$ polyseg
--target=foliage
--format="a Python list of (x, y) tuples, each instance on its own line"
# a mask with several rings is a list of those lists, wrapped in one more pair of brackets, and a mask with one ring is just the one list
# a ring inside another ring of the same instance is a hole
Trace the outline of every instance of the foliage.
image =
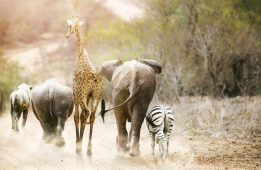
[(21, 81), (21, 78), (19, 74), (22, 68), (18, 65), (18, 63), (8, 60), (3, 54), (4, 53), (0, 52), (0, 92), (0, 114), (4, 109), (4, 105), (5, 107), (6, 102), (8, 102), (9, 96), (12, 91)]
[(141, 57), (146, 58), (153, 58), (160, 61), (163, 66), (163, 74), (158, 77), (158, 86), (156, 98), (161, 101), (173, 101), (173, 95), (169, 94), (175, 94), (174, 100), (178, 100), (178, 96), (187, 95), (202, 95), (225, 96), (250, 95), (257, 95), (261, 93), (260, 85), (261, 81), (260, 73), (261, 55), (260, 46), (261, 42), (260, 35), (260, 21), (261, 13), (259, 13), (261, 6), (259, 1), (252, 0), (247, 2), (239, 0), (223, 0), (218, 2), (214, 0), (193, 0), (189, 1), (173, 0), (159, 1), (161, 0), (148, 0), (143, 2), (145, 7), (145, 15), (140, 19), (136, 19), (131, 22), (126, 22), (119, 20), (104, 19), (92, 26), (87, 35), (89, 42), (97, 42), (107, 54), (119, 59), (132, 59)]
[[(87, 50), (95, 64), (99, 65), (106, 60), (115, 59), (127, 60), (141, 58), (150, 58), (158, 60), (163, 65), (163, 73), (157, 77), (156, 100), (173, 103), (173, 100), (179, 100), (179, 96), (194, 95), (210, 95), (220, 97), (226, 96), (231, 97), (241, 95), (261, 95), (261, 33), (261, 5), (259, 0), (222, 0), (218, 1), (214, 0), (153, 0), (135, 1), (136, 5), (140, 5), (144, 12), (143, 17), (134, 19), (130, 21), (125, 21), (117, 17), (103, 5), (104, 1), (87, 0), (59, 1), (44, 0), (13, 1), (1, 0), (0, 8), (1, 14), (0, 19), (0, 43), (4, 44), (20, 42), (30, 42), (37, 39), (38, 35), (47, 32), (65, 32), (65, 21), (71, 14), (79, 14), (81, 19), (85, 23), (82, 32)], [(69, 41), (69, 47), (60, 48), (59, 55), (64, 56), (66, 64), (63, 69), (67, 74), (71, 73), (71, 64), (75, 59), (75, 43), (73, 39)], [(52, 71), (55, 64), (50, 65)], [(13, 7), (18, 9), (12, 12)]]

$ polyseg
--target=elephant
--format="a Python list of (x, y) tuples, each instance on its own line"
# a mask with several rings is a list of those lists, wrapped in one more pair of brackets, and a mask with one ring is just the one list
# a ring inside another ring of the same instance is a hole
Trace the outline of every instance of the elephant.
[(16, 131), (19, 131), (18, 124), (18, 120), (19, 120), (22, 113), (23, 113), (23, 121), (22, 126), (24, 127), (26, 124), (27, 117), (29, 108), (30, 106), (31, 94), (32, 86), (26, 84), (22, 84), (20, 85), (19, 85), (17, 90), (13, 91), (10, 95), (11, 115), (12, 121), (12, 129)]
[[(156, 85), (156, 74), (160, 74), (162, 71), (162, 66), (158, 62), (154, 60), (144, 59), (134, 60), (123, 62), (119, 60), (114, 60), (108, 61), (102, 64), (99, 70), (100, 74), (110, 81), (112, 86), (112, 100), (114, 107), (110, 109), (105, 110), (105, 102), (102, 98), (102, 107), (101, 114), (103, 121), (106, 112), (114, 109), (114, 113), (116, 118), (116, 122), (118, 131), (118, 135), (116, 139), (117, 143), (117, 150), (121, 152), (129, 151), (129, 156), (136, 156), (140, 154), (139, 144), (140, 136), (140, 130), (148, 108), (154, 94)], [(128, 136), (126, 125), (127, 120), (131, 123), (131, 128)]]
[(55, 138), (55, 144), (58, 146), (63, 146), (65, 143), (63, 136), (62, 138), (62, 133), (64, 129), (65, 123), (72, 113), (74, 107), (73, 98), (73, 94), (72, 89), (62, 84), (56, 79), (49, 79), (42, 84), (33, 88), (32, 93), (32, 108), (35, 116), (39, 121), (42, 127), (43, 131), (43, 135), (42, 139), (47, 143), (51, 141)]

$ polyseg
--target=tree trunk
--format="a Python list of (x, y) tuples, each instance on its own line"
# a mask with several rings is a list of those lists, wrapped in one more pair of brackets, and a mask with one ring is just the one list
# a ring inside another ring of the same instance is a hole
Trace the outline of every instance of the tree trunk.
[(4, 109), (4, 97), (3, 92), (0, 92), (0, 113), (2, 113)]

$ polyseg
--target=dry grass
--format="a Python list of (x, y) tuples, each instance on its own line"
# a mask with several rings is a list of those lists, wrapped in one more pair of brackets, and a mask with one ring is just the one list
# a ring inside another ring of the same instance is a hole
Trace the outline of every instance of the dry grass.
[[(173, 138), (182, 134), (187, 140), (187, 142), (191, 150), (186, 157), (191, 157), (196, 164), (203, 165), (210, 165), (216, 167), (222, 167), (226, 169), (260, 169), (261, 165), (261, 105), (261, 99), (260, 95), (255, 97), (242, 97), (226, 99), (216, 99), (208, 97), (184, 97), (180, 98), (180, 102), (173, 105), (175, 112), (175, 119), (176, 127)], [(176, 152), (170, 156), (178, 158), (180, 157), (180, 153)], [(176, 131), (179, 129), (183, 129), (180, 131)]]
[(233, 131), (240, 131), (248, 133), (251, 131), (261, 131), (261, 96), (254, 97), (242, 97), (226, 99), (216, 99), (208, 97), (184, 97), (180, 98), (180, 102), (173, 105), (173, 109), (175, 110), (176, 114), (176, 126), (183, 127), (188, 130), (198, 130), (208, 132), (219, 131), (233, 133)]

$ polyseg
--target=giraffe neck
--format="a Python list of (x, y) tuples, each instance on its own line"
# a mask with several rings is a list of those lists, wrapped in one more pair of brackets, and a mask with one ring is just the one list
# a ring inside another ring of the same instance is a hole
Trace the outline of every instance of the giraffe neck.
[(77, 40), (76, 39), (77, 47), (78, 59), (79, 59), (83, 56), (84, 50), (83, 41), (80, 34), (79, 26), (77, 26), (75, 30), (75, 33)]
[(93, 64), (89, 58), (87, 51), (84, 48), (83, 41), (80, 34), (79, 26), (77, 26), (76, 30), (75, 28), (75, 33), (77, 38), (76, 42), (77, 40), (77, 48), (78, 62), (84, 62), (90, 66), (88, 67), (92, 67), (92, 69), (94, 65)]

